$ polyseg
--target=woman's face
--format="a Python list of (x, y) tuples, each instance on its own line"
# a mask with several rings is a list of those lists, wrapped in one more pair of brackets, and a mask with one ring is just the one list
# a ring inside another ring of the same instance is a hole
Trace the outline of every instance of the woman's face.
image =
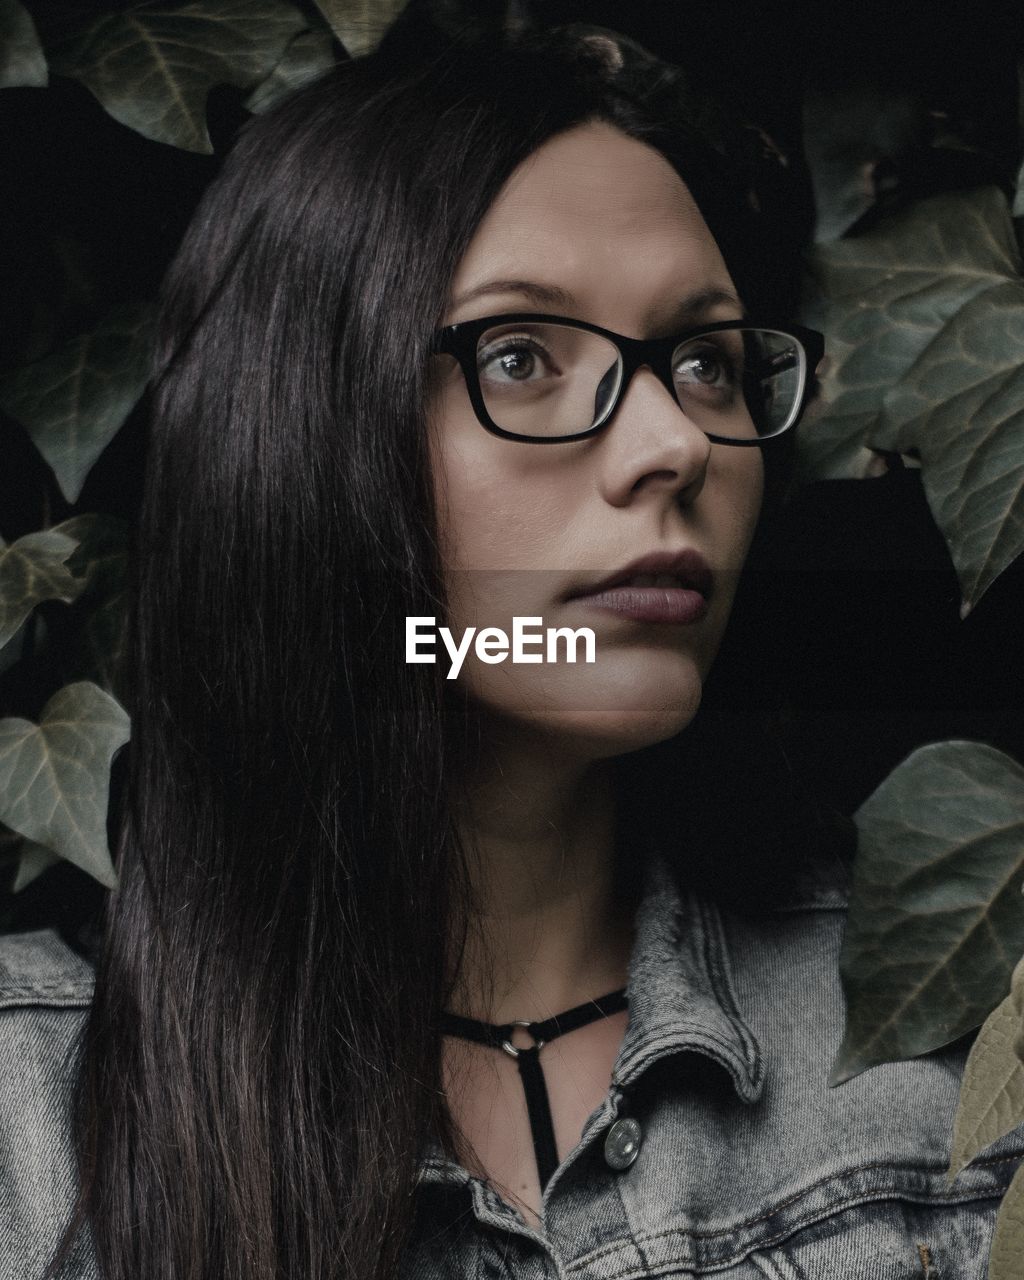
[[(590, 759), (614, 755), (665, 739), (692, 719), (730, 612), (737, 579), (754, 531), (764, 487), (761, 450), (709, 442), (647, 365), (637, 370), (609, 426), (589, 439), (541, 444), (498, 438), (479, 425), (455, 359), (438, 355), (439, 386), (430, 406), (432, 460), (450, 602), (447, 624), (457, 644), (467, 628), (497, 627), (512, 638), (514, 616), (543, 620), (526, 626), (536, 634), (550, 627), (591, 628), (595, 639), (595, 663), (567, 662), (563, 643), (556, 662), (485, 662), (470, 645), (456, 685), (500, 725), (556, 735), (562, 750)], [(584, 320), (633, 338), (664, 336), (707, 322), (742, 318), (742, 307), (719, 249), (684, 183), (659, 152), (596, 120), (552, 138), (516, 169), (481, 222), (458, 268), (445, 324), (514, 311), (545, 312)], [(706, 613), (695, 622), (638, 620), (572, 595), (654, 551), (699, 551), (714, 575)], [(563, 291), (568, 297), (554, 306), (506, 284), (481, 291), (494, 281), (526, 282)], [(447, 672), (449, 659), (440, 638), (435, 649)], [(523, 651), (544, 655), (542, 643)]]

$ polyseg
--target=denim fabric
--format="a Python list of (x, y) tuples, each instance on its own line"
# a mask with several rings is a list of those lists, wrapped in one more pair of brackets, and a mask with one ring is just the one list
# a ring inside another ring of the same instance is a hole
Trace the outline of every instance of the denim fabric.
[[(631, 967), (629, 1023), (607, 1096), (544, 1191), (542, 1231), (534, 1231), (492, 1188), (443, 1156), (435, 1143), (423, 1155), (413, 1241), (402, 1280), (551, 1280), (638, 1280), (642, 1277), (712, 1276), (732, 1280), (982, 1280), (998, 1203), (1024, 1153), (1024, 1128), (1005, 1137), (947, 1188), (945, 1179), (952, 1122), (967, 1047), (963, 1043), (911, 1061), (882, 1064), (831, 1090), (825, 1081), (842, 1032), (843, 1007), (836, 962), (845, 918), (843, 890), (827, 881), (806, 886), (793, 900), (756, 921), (737, 917), (678, 889), (657, 855), (648, 866)], [(0, 937), (0, 1280), (38, 1280), (71, 1207), (75, 1185), (68, 1110), (75, 1043), (91, 994), (91, 970), (53, 932)], [(639, 1156), (625, 1169), (612, 1169), (604, 1158), (604, 1135), (619, 1117), (633, 1117), (642, 1128)], [(61, 1280), (100, 1280), (86, 1235)]]
[[(421, 1174), (418, 1230), (403, 1279), (637, 1280), (641, 1277), (714, 1276), (725, 1280), (983, 1280), (997, 1206), (1024, 1152), (1024, 1127), (1005, 1137), (947, 1188), (945, 1173), (960, 1080), (969, 1045), (960, 1044), (911, 1061), (882, 1064), (833, 1089), (826, 1082), (842, 1034), (844, 1009), (837, 964), (847, 904), (840, 884), (825, 877), (758, 921), (735, 917), (692, 894), (680, 894), (659, 856), (650, 860), (631, 964), (629, 1024), (607, 1096), (543, 1192), (541, 1231), (534, 1231), (493, 1190), (432, 1147)], [(640, 1155), (619, 1172), (604, 1160), (604, 1136), (620, 1116), (640, 1122)]]
[[(38, 1280), (53, 1254), (74, 1202), (77, 1178), (70, 1134), (70, 1098), (78, 1039), (92, 995), (92, 969), (51, 930), (0, 937), (0, 1280)], [(64, 1274), (70, 1280), (100, 1280), (87, 1235), (81, 1238)]]

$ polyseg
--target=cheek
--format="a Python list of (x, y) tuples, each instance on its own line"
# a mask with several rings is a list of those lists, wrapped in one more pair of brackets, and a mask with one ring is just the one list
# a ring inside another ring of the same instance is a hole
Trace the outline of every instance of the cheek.
[[(593, 568), (590, 546), (622, 514), (611, 511), (595, 488), (595, 472), (570, 448), (558, 457), (547, 449), (494, 438), (469, 416), (449, 409), (431, 429), (431, 459), (448, 593), (447, 624), (458, 638), (469, 627), (496, 626), (511, 635), (513, 616), (540, 616), (544, 625), (579, 625), (555, 602), (568, 570), (583, 565)], [(487, 664), (468, 653), (457, 680), (461, 692), (505, 719), (544, 728), (600, 755), (630, 750), (678, 732), (694, 715), (731, 609), (735, 584), (753, 537), (763, 496), (763, 463), (760, 449), (713, 449), (704, 486), (691, 505), (666, 513), (675, 535), (702, 546), (720, 574), (721, 592), (705, 627), (681, 644), (600, 643), (601, 658), (595, 666)]]
[(444, 563), (452, 570), (529, 569), (564, 569), (566, 516), (574, 505), (573, 474), (554, 466), (538, 449), (489, 436), (475, 423), (472, 432), (447, 423), (445, 431), (435, 433), (432, 445), (432, 466)]

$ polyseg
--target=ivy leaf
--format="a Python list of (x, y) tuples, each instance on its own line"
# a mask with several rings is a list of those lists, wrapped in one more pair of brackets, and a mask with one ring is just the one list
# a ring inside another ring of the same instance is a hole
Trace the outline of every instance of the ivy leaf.
[(257, 113), (267, 110), (287, 94), (330, 70), (336, 63), (331, 34), (323, 29), (303, 31), (290, 42), (281, 58), (267, 78), (260, 82), (244, 104), (246, 110)]
[(84, 680), (61, 688), (45, 705), (39, 724), (13, 717), (0, 720), (0, 820), (14, 831), (72, 861), (108, 888), (117, 888), (117, 879), (108, 847), (106, 829), (110, 766), (114, 754), (129, 738), (129, 716), (109, 694)]
[(987, 1018), (973, 1045), (965, 1067), (956, 1114), (947, 1183), (951, 1182), (964, 1167), (987, 1147), (1024, 1121), (1024, 1064), (1017, 1051), (1016, 1042), (1024, 1026), (1024, 959), (1014, 969), (1010, 993)]
[(12, 831), (0, 822), (0, 873), (15, 862), (24, 843), (24, 839), (17, 833)]
[(880, 1062), (914, 1057), (948, 1043), (980, 1024), (1007, 991), (1014, 965), (1024, 951), (1024, 903), (1020, 900), (1024, 868), (1024, 767), (986, 743), (953, 740), (920, 747), (899, 764), (855, 813), (859, 841), (840, 967), (847, 1003), (846, 1031), (829, 1080), (835, 1085)]
[(126, 634), (129, 525), (123, 520), (106, 514), (89, 513), (66, 520), (55, 527), (76, 540), (77, 546), (67, 560), (67, 567), (81, 584), (81, 594), (75, 608), (84, 615), (76, 645), (76, 675), (84, 674), (117, 697), (121, 694), (120, 681)]
[(316, 5), (339, 41), (351, 58), (371, 53), (396, 17), (406, 6), (407, 0), (315, 0)]
[(40, 844), (29, 840), (25, 840), (20, 844), (18, 869), (11, 886), (12, 892), (17, 893), (24, 889), (52, 865), (60, 861), (60, 855)]
[(78, 498), (90, 469), (123, 423), (141, 395), (150, 374), (153, 321), (151, 306), (133, 305), (116, 310), (94, 331), (77, 337), (41, 359), (13, 371), (0, 379), (0, 406), (25, 427), (37, 448), (54, 472), (64, 498), (73, 504)]
[(884, 86), (867, 81), (853, 85), (812, 87), (804, 94), (802, 128), (805, 155), (814, 190), (815, 223), (814, 238), (821, 243), (842, 237), (875, 203), (878, 197), (877, 176), (879, 165), (893, 163), (923, 141), (928, 114), (923, 96), (904, 87)]
[(1019, 1280), (1021, 1259), (1024, 1255), (1024, 1164), (1017, 1170), (1002, 1200), (996, 1220), (991, 1251), (988, 1264), (988, 1280)]
[[(19, 662), (24, 655), (25, 643), (30, 629), (26, 620), (0, 650), (0, 676)], [(32, 632), (34, 641), (42, 620), (38, 619)]]
[(52, 71), (77, 79), (89, 89), (112, 117), (148, 138), (194, 152), (213, 153), (206, 122), (206, 104), (210, 90), (223, 84), (248, 89), (269, 74), (291, 39), (307, 26), (300, 12), (283, 0), (194, 0), (184, 3), (147, 3), (96, 18), (86, 29), (49, 50)]
[(0, 88), (17, 87), (47, 87), (48, 75), (46, 60), (31, 16), (18, 0), (0, 0)]
[(64, 530), (53, 528), (24, 535), (9, 546), (0, 545), (0, 649), (12, 639), (33, 609), (44, 600), (58, 600), (69, 605), (81, 592), (83, 583), (65, 563), (77, 546), (77, 541)]
[(862, 476), (866, 448), (919, 455), (923, 487), (933, 515), (949, 546), (963, 593), (962, 617), (971, 609), (995, 578), (1024, 550), (1024, 281), (1008, 203), (999, 189), (985, 188), (924, 199), (864, 235), (817, 246), (808, 257), (811, 287), (808, 303), (828, 333), (829, 361), (822, 375), (823, 408), (800, 441), (802, 479)]
[(994, 579), (1024, 551), (1024, 363), (1024, 280), (992, 288), (967, 303), (958, 314), (955, 324), (944, 328), (905, 379), (888, 395), (885, 413), (873, 438), (875, 444), (902, 452), (914, 449), (920, 455), (924, 490), (932, 512), (948, 543), (963, 593), (961, 617), (965, 617)]

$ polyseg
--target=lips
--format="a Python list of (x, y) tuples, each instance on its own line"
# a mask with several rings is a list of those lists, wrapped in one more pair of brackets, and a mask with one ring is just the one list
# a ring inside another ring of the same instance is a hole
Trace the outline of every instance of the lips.
[(643, 556), (602, 578), (573, 589), (566, 596), (566, 600), (577, 599), (604, 592), (616, 587), (652, 587), (683, 588), (700, 593), (706, 599), (710, 598), (713, 588), (713, 574), (702, 555), (692, 547), (675, 551), (655, 551)]

